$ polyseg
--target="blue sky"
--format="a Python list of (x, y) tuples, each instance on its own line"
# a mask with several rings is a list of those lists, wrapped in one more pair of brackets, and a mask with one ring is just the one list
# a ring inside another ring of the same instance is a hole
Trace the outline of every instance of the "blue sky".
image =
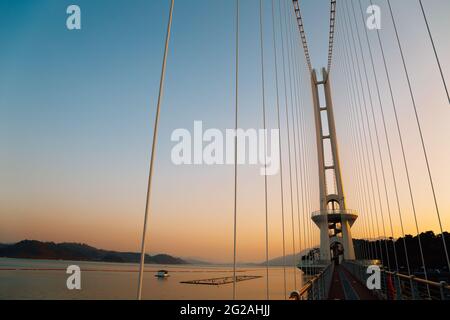
[[(100, 247), (124, 250), (138, 250), (147, 180), (152, 128), (157, 98), (169, 4), (167, 0), (75, 0), (2, 0), (0, 7), (0, 180), (0, 242), (18, 241), (26, 237), (42, 240), (87, 242)], [(177, 0), (175, 10), (167, 73), (166, 89), (162, 108), (160, 137), (157, 154), (154, 198), (149, 250), (184, 255), (209, 256), (211, 251), (229, 250), (232, 210), (232, 168), (174, 167), (170, 161), (170, 134), (177, 128), (192, 128), (193, 120), (202, 120), (208, 128), (233, 128), (234, 106), (234, 0)], [(261, 128), (261, 85), (260, 80), (258, 0), (241, 0), (241, 30), (240, 125), (245, 128)], [(412, 1), (392, 1), (400, 20), (400, 30), (409, 49), (409, 63), (414, 66), (416, 86), (421, 88), (419, 102), (428, 103), (428, 96), (438, 96), (439, 81), (421, 63), (423, 55), (430, 58), (430, 49), (416, 6), (407, 7)], [(301, 4), (313, 65), (322, 68), (327, 63), (329, 0), (302, 0)], [(261, 216), (263, 187), (257, 168), (242, 168), (241, 232), (251, 234), (256, 220), (259, 235), (263, 229)], [(275, 99), (270, 0), (264, 3), (267, 98), (270, 128), (275, 126)], [(427, 115), (425, 129), (434, 145), (431, 152), (438, 167), (448, 157), (440, 155), (439, 145), (448, 135), (445, 120), (448, 113), (439, 99), (438, 119)], [(430, 0), (425, 2), (431, 16), (433, 30), (443, 57), (448, 57), (450, 52), (446, 38), (448, 23), (443, 13), (449, 4), (443, 0)], [(82, 31), (66, 30), (66, 7), (71, 4), (79, 5), (82, 12)], [(391, 26), (387, 24), (386, 46), (392, 68), (400, 75), (398, 55), (390, 31)], [(261, 245), (255, 238), (242, 245), (243, 259), (259, 259), (263, 253), (255, 250)], [(271, 208), (278, 211), (277, 177), (270, 180)], [(448, 169), (439, 181), (443, 195), (447, 187)], [(344, 116), (338, 116), (338, 130), (345, 138)], [(343, 158), (351, 159), (351, 150), (343, 144)], [(404, 87), (398, 87), (402, 101), (408, 107)], [(336, 109), (345, 108), (340, 96), (336, 98)], [(405, 80), (399, 76), (393, 81), (400, 86)], [(443, 59), (445, 72), (449, 73), (448, 59)], [(296, 51), (299, 63), (303, 65), (302, 52)], [(422, 40), (419, 50), (412, 50), (417, 46), (416, 37)], [(312, 109), (306, 108), (306, 114), (311, 120)], [(314, 149), (310, 149), (310, 161), (314, 160)], [(298, 36), (292, 23), (291, 36)], [(173, 234), (192, 241), (179, 241)], [(215, 236), (207, 244), (203, 238)], [(272, 253), (279, 255), (279, 245)], [(303, 95), (311, 94), (307, 86)], [(409, 142), (414, 148), (416, 140)]]
[[(3, 233), (1, 241), (15, 241), (25, 237), (47, 240), (91, 242), (99, 246), (134, 250), (139, 238), (145, 194), (152, 129), (157, 96), (169, 2), (141, 0), (127, 1), (2, 1), (0, 5), (0, 41), (4, 44), (0, 54), (1, 143), (7, 147), (1, 161), (3, 184), (2, 218), (11, 226)], [(158, 146), (155, 181), (155, 208), (166, 207), (168, 193), (203, 195), (206, 189), (215, 190), (218, 196), (216, 208), (218, 220), (228, 223), (232, 192), (231, 167), (211, 169), (174, 167), (170, 161), (170, 133), (177, 128), (191, 128), (194, 120), (202, 120), (206, 126), (223, 129), (233, 127), (234, 85), (235, 1), (198, 1), (176, 1), (168, 64), (166, 87), (161, 116), (160, 142)], [(261, 95), (259, 49), (259, 22), (258, 1), (241, 1), (241, 29), (240, 126), (261, 128)], [(271, 2), (265, 1), (266, 82), (274, 81), (271, 35)], [(173, 208), (153, 210), (169, 221), (185, 212), (205, 212), (206, 206), (193, 205), (182, 199)], [(82, 31), (66, 30), (66, 7), (74, 3), (81, 7)], [(328, 1), (314, 1), (324, 8), (308, 3), (304, 8), (315, 15), (328, 15)], [(112, 221), (109, 235), (84, 236), (105, 221)], [(274, 85), (267, 85), (267, 99), (274, 127)], [(256, 189), (252, 178), (256, 168), (247, 173), (245, 168), (241, 174), (248, 183), (242, 189)], [(117, 239), (119, 232), (133, 237), (122, 243)], [(257, 176), (257, 195), (261, 195), (261, 178)], [(55, 225), (51, 227), (38, 227), (34, 221)], [(192, 219), (205, 220), (206, 213), (200, 213)], [(291, 35), (296, 34), (295, 26), (291, 20)], [(327, 47), (327, 37), (318, 45)], [(74, 229), (64, 235), (56, 231)], [(286, 2), (285, 10), (292, 4)], [(197, 181), (194, 189), (191, 181)]]

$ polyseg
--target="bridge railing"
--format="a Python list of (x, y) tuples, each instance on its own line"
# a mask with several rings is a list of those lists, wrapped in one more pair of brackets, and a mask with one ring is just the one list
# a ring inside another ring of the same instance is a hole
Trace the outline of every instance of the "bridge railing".
[(358, 216), (358, 212), (356, 210), (348, 209), (343, 210), (337, 209), (335, 210), (321, 210), (313, 212), (311, 216), (313, 218), (319, 216), (326, 215), (331, 215), (350, 214), (356, 216)]
[(304, 287), (300, 290), (299, 295), (301, 300), (324, 300), (328, 298), (329, 291), (334, 267), (334, 265), (330, 264), (322, 271), (307, 282)]
[[(450, 300), (450, 286), (445, 282), (435, 282), (426, 280), (413, 276), (409, 276), (395, 272), (392, 272), (381, 269), (381, 289), (375, 291), (380, 298), (390, 300)], [(370, 275), (367, 272), (368, 265), (356, 262), (344, 261), (343, 266), (355, 276), (360, 281), (365, 285)]]

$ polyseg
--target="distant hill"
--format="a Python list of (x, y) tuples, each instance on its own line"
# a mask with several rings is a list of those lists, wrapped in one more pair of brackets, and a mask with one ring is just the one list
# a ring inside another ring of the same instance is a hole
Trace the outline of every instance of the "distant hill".
[[(138, 263), (140, 260), (140, 254), (138, 253), (109, 251), (95, 248), (85, 244), (71, 243), (62, 243), (58, 244), (51, 242), (42, 242), (34, 240), (24, 240), (14, 244), (0, 244), (0, 257), (14, 258), (33, 259), (60, 260), (90, 261), (103, 262), (126, 263)], [(159, 254), (154, 256), (146, 255), (145, 262), (151, 264), (189, 264), (185, 260), (165, 254)]]
[[(423, 264), (420, 252), (422, 248), (426, 268), (430, 272), (437, 269), (443, 272), (448, 272), (448, 269), (443, 241), (443, 236), (447, 247), (450, 248), (450, 233), (436, 234), (430, 231), (420, 233), (420, 245), (418, 236), (406, 235), (397, 239), (380, 239), (370, 241), (366, 240), (354, 239), (355, 252), (361, 256), (371, 252), (371, 258), (386, 261), (390, 261), (391, 267), (394, 271), (398, 265), (399, 270), (404, 273), (408, 273), (407, 266), (409, 264), (411, 271), (417, 274), (423, 271)], [(407, 258), (405, 252), (409, 253)]]
[(196, 258), (189, 258), (183, 257), (183, 261), (184, 259), (187, 263), (195, 265), (210, 265), (214, 264), (214, 263), (206, 261), (201, 260)]
[[(291, 266), (295, 263), (298, 263), (303, 255), (305, 255), (308, 251), (309, 250), (304, 250), (299, 253), (297, 253), (295, 257), (295, 262), (294, 259), (294, 255), (287, 255), (286, 254), (285, 259), (282, 257), (277, 257), (269, 260), (269, 266), (283, 266), (283, 264), (287, 266)], [(254, 264), (252, 265), (266, 265), (266, 261), (260, 263)]]

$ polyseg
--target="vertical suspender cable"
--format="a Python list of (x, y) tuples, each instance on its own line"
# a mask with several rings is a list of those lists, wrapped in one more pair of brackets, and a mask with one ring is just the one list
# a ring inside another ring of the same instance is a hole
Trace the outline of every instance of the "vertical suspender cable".
[[(409, 172), (404, 149), (403, 137), (402, 136), (398, 117), (396, 104), (393, 92), (391, 80), (386, 60), (383, 43), (382, 44), (380, 33), (377, 29), (377, 35), (378, 41), (380, 48), (388, 84), (391, 100), (395, 117), (396, 122), (396, 126), (401, 148), (403, 159), (403, 164), (405, 169), (408, 182), (409, 182)], [(408, 274), (412, 274), (411, 273), (405, 238), (403, 237), (404, 246), (406, 259), (408, 270)], [(410, 194), (411, 201), (413, 208), (414, 213), (415, 209), (414, 201), (411, 188), (410, 183), (408, 183)], [(393, 167), (392, 160), (391, 161), (392, 174), (395, 182), (395, 175)], [(399, 202), (397, 191), (397, 187), (396, 190), (397, 202)], [(419, 242), (420, 244), (420, 236), (418, 233)], [(402, 222), (401, 214), (400, 219)], [(373, 4), (371, 0), (370, 3)]]
[[(363, 198), (366, 204), (369, 222), (369, 227), (371, 227), (373, 233), (372, 240), (376, 237), (375, 225), (373, 215), (373, 209), (369, 184), (369, 180), (365, 164), (369, 162), (366, 160), (367, 150), (363, 147), (368, 145), (365, 132), (361, 126), (361, 123), (357, 104), (362, 105), (359, 91), (355, 84), (357, 75), (356, 70), (352, 61), (353, 57), (351, 48), (350, 39), (346, 35), (350, 32), (347, 23), (347, 19), (344, 19), (343, 25), (346, 29), (346, 33), (343, 34), (347, 44), (345, 52), (348, 72), (348, 79), (352, 79), (350, 87), (354, 103), (354, 115), (356, 124), (355, 127), (355, 134), (356, 144), (359, 145), (361, 173), (361, 183), (364, 189), (362, 193), (364, 195)], [(376, 260), (376, 246), (373, 246), (371, 242), (369, 242), (369, 247), (372, 252), (372, 258)], [(358, 137), (361, 139), (356, 139)]]
[[(359, 212), (361, 213), (362, 222), (363, 234), (367, 241), (370, 237), (369, 229), (367, 226), (367, 210), (365, 210), (365, 203), (362, 196), (363, 193), (360, 178), (359, 161), (352, 157), (353, 162), (354, 162), (352, 167), (355, 168), (354, 175), (355, 184), (356, 188), (357, 199)], [(357, 155), (359, 151), (355, 138), (355, 130), (353, 125), (352, 116), (351, 110), (349, 110), (349, 115), (346, 126), (352, 142), (352, 148)], [(348, 84), (348, 82), (346, 86), (347, 92), (347, 97), (348, 103), (353, 110), (353, 101), (351, 97), (350, 89)], [(365, 255), (364, 256), (368, 261), (370, 257), (370, 251), (369, 253), (367, 242), (365, 241), (362, 243)], [(341, 66), (343, 76), (346, 77), (345, 63), (342, 63)], [(344, 60), (344, 57), (342, 53), (342, 60)], [(362, 215), (363, 211), (365, 215)]]
[[(371, 161), (372, 159), (376, 180), (377, 176), (376, 164), (373, 149), (373, 143), (370, 125), (368, 117), (366, 98), (365, 91), (364, 92), (362, 77), (358, 53), (356, 47), (356, 42), (353, 29), (351, 23), (350, 11), (346, 1), (345, 2), (349, 32), (351, 34), (352, 44), (355, 60), (357, 73), (355, 73), (355, 80), (358, 75), (359, 82), (357, 80), (356, 88), (359, 100), (362, 96), (362, 104), (360, 99), (360, 108), (358, 108), (362, 124), (363, 133), (369, 174), (369, 179), (371, 192), (368, 197), (373, 200), (374, 218), (378, 237), (381, 236), (378, 219), (378, 211), (375, 197), (375, 191), (374, 187)], [(384, 263), (382, 258), (383, 254), (382, 246), (380, 240), (379, 244), (380, 260)], [(378, 240), (375, 240), (375, 249), (376, 245)], [(369, 138), (369, 144), (367, 140), (367, 135)], [(365, 127), (367, 122), (367, 128)], [(372, 197), (370, 197), (371, 193)]]
[[(303, 141), (303, 136), (299, 130), (300, 127), (299, 122), (299, 103), (303, 104), (298, 93), (298, 88), (301, 88), (299, 83), (300, 79), (299, 71), (300, 72), (297, 58), (296, 58), (298, 54), (295, 49), (297, 46), (293, 45), (294, 51), (293, 55), (294, 55), (295, 76), (295, 85), (297, 89), (296, 91), (297, 105), (296, 111), (297, 115), (295, 118), (298, 138), (297, 143), (299, 160), (300, 176), (300, 182), (302, 191), (301, 195), (302, 209), (302, 219), (300, 219), (300, 207), (298, 207), (298, 223), (299, 243), (300, 241), (299, 249), (299, 253), (302, 249), (301, 243), (303, 243), (303, 247), (305, 250), (307, 247), (306, 233), (305, 224), (305, 206), (306, 202), (304, 180), (304, 173), (303, 169), (304, 161), (303, 155), (304, 147), (301, 146), (301, 141)], [(303, 242), (301, 240), (301, 226), (303, 223)], [(291, 11), (295, 20), (296, 18), (295, 11)], [(301, 42), (300, 36), (298, 40), (298, 46)], [(294, 44), (296, 43), (294, 37)], [(300, 255), (300, 262), (302, 257)]]
[[(443, 248), (446, 256), (447, 266), (450, 271), (450, 262), (449, 255), (447, 249), (440, 213), (435, 190), (434, 183), (432, 176), (427, 152), (420, 120), (418, 114), (417, 106), (413, 92), (409, 74), (407, 67), (403, 50), (400, 40), (398, 31), (397, 27), (393, 13), (390, 0), (388, 0), (389, 9), (393, 23), (398, 46), (401, 56), (404, 70), (408, 85), (415, 116), (416, 121), (418, 128), (423, 152), (426, 164), (428, 176), (430, 184), (432, 190), (433, 198), (438, 220), (442, 238), (443, 242)], [(425, 274), (426, 276), (426, 269)]]
[[(291, 11), (290, 6), (287, 6), (286, 18), (287, 28), (287, 36), (289, 55), (290, 59), (289, 64), (290, 75), (291, 91), (291, 109), (292, 127), (294, 142), (293, 140), (294, 148), (294, 165), (295, 173), (296, 195), (297, 211), (298, 229), (299, 245), (298, 250), (300, 251), (301, 240), (300, 227), (300, 203), (299, 196), (298, 163), (299, 159), (298, 157), (300, 150), (297, 150), (298, 144), (298, 132), (296, 124), (294, 112), (298, 103), (298, 98), (296, 86), (295, 64), (294, 60), (295, 58), (293, 50), (293, 40), (292, 35), (293, 31), (292, 24), (290, 18), (290, 13), (295, 11)], [(294, 269), (296, 272), (296, 263), (297, 253), (294, 249)], [(293, 219), (293, 235), (294, 233), (293, 241), (295, 241), (295, 219)], [(297, 274), (295, 271), (295, 277)]]
[(300, 121), (300, 126), (301, 130), (300, 132), (302, 137), (301, 142), (302, 140), (302, 159), (301, 163), (302, 189), (305, 191), (302, 194), (303, 211), (304, 223), (303, 229), (305, 241), (305, 249), (307, 249), (307, 237), (309, 233), (306, 231), (310, 221), (308, 212), (311, 211), (309, 205), (308, 192), (309, 188), (308, 185), (307, 172), (308, 174), (307, 166), (306, 151), (307, 145), (305, 139), (306, 139), (305, 128), (304, 116), (303, 112), (303, 108), (299, 111)]
[[(353, 2), (351, 2), (353, 17), (354, 24), (357, 36), (361, 58), (363, 66), (362, 68), (364, 72), (365, 79), (368, 92), (368, 96), (369, 100), (373, 126), (374, 126), (375, 137), (381, 169), (383, 175), (384, 177), (384, 166), (383, 159), (381, 153), (378, 131), (378, 127), (375, 119), (374, 106), (371, 89), (368, 76), (366, 63), (360, 35), (358, 27), (355, 8)], [(366, 103), (365, 105), (364, 103), (365, 109), (366, 120), (368, 125), (371, 147), (372, 160), (374, 164), (375, 181), (376, 185), (378, 199), (380, 211), (380, 217), (382, 224), (383, 235), (384, 239), (379, 241), (381, 252), (381, 243), (384, 242), (384, 244), (386, 255), (387, 266), (389, 270), (391, 269), (390, 262), (389, 253), (386, 240), (386, 230), (384, 218), (380, 186), (378, 170), (376, 163), (375, 156), (375, 147), (372, 140), (371, 130), (369, 118), (369, 114)], [(381, 254), (383, 263), (385, 260), (382, 253)]]
[[(292, 77), (290, 82), (294, 84), (293, 85), (291, 93), (291, 111), (292, 123), (294, 142), (294, 163), (295, 173), (296, 193), (297, 211), (299, 238), (299, 243), (300, 241), (300, 218), (299, 220), (300, 212), (299, 192), (298, 171), (298, 155), (297, 151), (298, 143), (297, 145), (298, 135), (298, 131), (296, 125), (294, 113), (295, 107), (298, 103), (298, 99), (296, 87), (294, 62), (293, 47), (292, 30), (292, 26), (289, 22), (289, 12), (291, 12), (288, 5), (287, 19), (286, 20), (288, 23), (288, 35), (289, 51), (291, 59), (290, 68)], [(294, 250), (294, 264), (296, 264), (296, 253)], [(298, 250), (300, 250), (300, 244), (299, 245)]]
[[(288, 153), (288, 157), (290, 189), (291, 213), (293, 218), (293, 201), (292, 178), (291, 155), (290, 130), (288, 113), (288, 104), (287, 97), (288, 99), (287, 90), (287, 85), (285, 57), (284, 35), (282, 23), (282, 11), (280, 8), (280, 24), (282, 44), (283, 60), (284, 87), (285, 95), (286, 122), (287, 126), (287, 133)], [(293, 268), (294, 276), (294, 289), (296, 289), (296, 267), (294, 262)], [(293, 251), (295, 255), (295, 242), (293, 242)], [(281, 0), (281, 4), (284, 4), (284, 0)], [(283, 5), (281, 8), (285, 10), (285, 6)]]
[[(310, 232), (306, 231), (310, 221), (307, 212), (309, 208), (309, 201), (307, 192), (309, 190), (307, 182), (307, 172), (308, 172), (306, 168), (307, 164), (306, 157), (306, 148), (304, 123), (303, 114), (303, 108), (302, 110), (298, 104), (297, 109), (297, 115), (296, 119), (297, 125), (297, 129), (299, 132), (299, 147), (300, 167), (302, 190), (303, 227), (304, 239), (304, 249), (308, 249), (309, 238)], [(297, 73), (297, 88), (301, 88), (301, 79), (300, 75), (301, 71), (298, 62), (297, 64), (298, 59), (294, 59), (294, 63), (296, 67)], [(300, 32), (298, 33), (300, 44), (301, 38)], [(295, 18), (295, 11), (293, 11), (294, 16)], [(301, 101), (301, 105), (303, 105), (303, 101)], [(300, 232), (300, 225), (299, 227), (299, 234)], [(297, 50), (300, 48), (297, 46)], [(305, 270), (308, 271), (308, 268)]]
[(152, 147), (147, 191), (145, 211), (143, 231), (142, 237), (141, 252), (139, 275), (138, 286), (137, 298), (139, 301), (142, 297), (142, 292), (143, 278), (145, 259), (145, 253), (146, 237), (147, 225), (150, 207), (151, 190), (152, 184), (153, 172), (156, 148), (160, 113), (161, 106), (164, 90), (164, 86), (166, 70), (168, 52), (170, 40), (172, 22), (174, 5), (174, 0), (172, 0), (170, 8), (169, 19), (167, 30), (166, 39), (163, 62), (160, 83), (157, 107), (154, 127)]
[[(297, 181), (297, 161), (296, 142), (295, 125), (292, 113), (294, 107), (294, 103), (292, 76), (291, 40), (290, 36), (288, 19), (289, 6), (285, 6), (285, 13), (284, 21), (286, 33), (286, 46), (288, 61), (289, 87), (292, 126), (294, 157), (294, 161), (292, 162), (295, 172), (295, 180)], [(295, 258), (296, 254), (295, 235), (295, 220), (294, 209), (292, 205), (291, 216), (292, 230), (292, 236), (293, 258), (293, 270), (294, 286), (294, 290), (297, 289), (296, 272), (296, 263)], [(298, 190), (296, 191), (297, 199), (297, 208), (298, 206)], [(292, 204), (295, 202), (292, 198)], [(286, 117), (289, 117), (288, 112)], [(297, 182), (296, 185), (298, 187)]]
[[(238, 142), (237, 136), (236, 134), (234, 144), (234, 214), (233, 237), (233, 300), (237, 299), (236, 298), (236, 264), (237, 242), (237, 190), (238, 176), (237, 172), (238, 160), (238, 154), (237, 156), (238, 148), (237, 144)], [(240, 27), (239, 23), (240, 17), (240, 4), (239, 0), (236, 0), (236, 35), (235, 70), (235, 132), (237, 132), (238, 126), (239, 97), (239, 31)]]
[[(310, 190), (307, 185), (307, 169), (306, 149), (307, 145), (305, 140), (306, 138), (304, 118), (305, 102), (304, 94), (300, 94), (300, 103), (297, 109), (297, 127), (299, 131), (299, 143), (300, 169), (302, 192), (302, 216), (304, 239), (304, 249), (307, 249), (306, 245), (307, 225), (310, 221), (308, 211), (308, 190)], [(311, 86), (310, 82), (303, 83), (301, 66), (299, 62), (303, 56), (301, 52), (301, 37), (299, 33), (297, 33), (297, 38), (298, 36), (296, 59), (295, 59), (297, 71), (297, 86), (299, 89), (303, 87), (307, 88)], [(308, 93), (308, 90), (303, 91)], [(302, 259), (301, 255), (299, 259)]]
[(269, 253), (268, 220), (268, 205), (267, 176), (267, 135), (266, 112), (265, 87), (264, 53), (264, 24), (263, 17), (264, 13), (263, 8), (263, 0), (259, 0), (260, 26), (260, 43), (261, 65), (262, 103), (263, 118), (264, 140), (264, 178), (265, 200), (265, 236), (266, 244), (265, 252), (266, 258), (266, 297), (269, 301)]
[[(382, 177), (384, 188), (387, 207), (388, 215), (391, 231), (392, 240), (394, 238), (394, 234), (393, 230), (390, 204), (387, 187), (385, 171), (384, 163), (381, 150), (381, 146), (378, 131), (377, 121), (376, 121), (374, 108), (371, 94), (369, 94), (371, 100), (371, 104), (372, 118), (374, 124), (379, 157), (381, 168)], [(369, 41), (367, 28), (365, 26), (365, 18), (362, 9), (361, 2), (359, 2), (361, 13), (363, 28), (365, 31), (366, 39), (369, 45), (369, 52), (372, 63), (373, 63), (373, 58), (371, 50)], [(373, 70), (380, 104), (382, 103), (379, 90), (378, 79), (375, 72), (374, 67)], [(396, 269), (397, 273), (399, 271), (398, 264), (397, 251), (396, 253), (395, 242), (393, 248), (395, 260)], [(366, 80), (369, 92), (370, 92), (370, 87), (368, 79), (368, 75), (366, 70), (366, 66), (365, 59), (363, 59), (364, 68), (366, 77)], [(352, 6), (356, 23), (356, 18), (355, 7), (352, 1)], [(389, 263), (389, 251), (387, 247), (386, 241), (385, 241), (387, 253), (388, 261)], [(360, 47), (362, 53), (362, 46), (361, 39), (359, 39)]]
[(448, 88), (445, 79), (441, 65), (440, 61), (435, 44), (431, 31), (428, 21), (428, 20), (422, 1), (423, 0), (419, 0), (419, 2), (421, 9), (426, 25), (428, 33), (433, 49), (436, 60), (442, 80), (445, 91), (447, 95), (448, 102), (450, 103), (450, 97)]
[[(375, 77), (377, 88), (377, 93), (380, 104), (380, 110), (382, 117), (384, 131), (385, 135), (389, 158), (390, 163), (391, 173), (393, 180), (395, 195), (396, 197), (397, 209), (399, 216), (404, 248), (408, 275), (411, 275), (408, 252), (406, 242), (402, 214), (399, 197), (397, 182), (395, 174), (392, 155), (391, 148), (391, 144), (389, 138), (384, 110), (381, 98), (379, 83), (377, 79), (373, 54), (368, 36), (366, 31), (366, 36), (370, 54), (372, 67), (373, 72)], [(392, 86), (390, 78), (389, 71), (387, 67), (386, 59), (383, 46), (380, 35), (379, 30), (377, 30), (377, 36), (383, 61), (386, 76), (389, 88), (391, 100), (393, 107), (394, 111), (396, 111), (395, 100), (393, 94)], [(364, 15), (361, 3), (360, 2), (360, 8), (361, 14), (364, 18)], [(401, 139), (400, 131), (399, 133), (400, 139)], [(373, 4), (371, 0), (370, 3)]]
[[(303, 105), (302, 98), (301, 100), (302, 95), (299, 96), (299, 88), (301, 88), (301, 71), (299, 67), (298, 59), (294, 58), (294, 64), (296, 72), (295, 82), (297, 90), (296, 91), (298, 102), (296, 110), (296, 124), (298, 139), (297, 144), (298, 142), (300, 176), (301, 190), (302, 213), (303, 229), (304, 240), (303, 245), (305, 250), (307, 248), (305, 223), (306, 203), (305, 171), (304, 170), (305, 160), (304, 153), (305, 151), (303, 127), (302, 128), (299, 120), (301, 116), (300, 112), (300, 108), (302, 112), (304, 110), (299, 107)], [(294, 57), (298, 57), (299, 56), (298, 51), (301, 40), (299, 33), (298, 45), (294, 47)], [(299, 242), (301, 238), (301, 229), (300, 208), (298, 214), (298, 222)], [(292, 13), (295, 19), (295, 13), (293, 10)], [(301, 244), (299, 247), (299, 252), (301, 252)], [(302, 257), (300, 255), (300, 263)]]
[[(410, 177), (409, 172), (408, 163), (407, 165), (406, 155), (403, 142), (403, 139), (401, 134), (399, 121), (397, 112), (394, 106), (394, 112), (396, 120), (397, 128), (399, 135), (402, 152), (403, 159), (403, 163), (405, 168), (407, 179), (410, 198), (413, 210), (413, 214), (415, 223), (419, 247), (419, 251), (422, 263), (422, 266), (424, 270), (425, 279), (428, 280), (427, 272), (423, 253), (421, 240), (419, 228), (418, 224), (417, 215), (415, 204)], [(430, 295), (429, 286), (427, 285), (428, 291), (429, 297)], [(392, 15), (393, 22), (395, 27), (395, 22)], [(390, 6), (389, 0), (388, 1), (388, 5)]]
[(286, 272), (286, 261), (285, 238), (285, 229), (284, 206), (284, 198), (283, 175), (282, 150), (281, 137), (281, 125), (280, 108), (280, 104), (278, 74), (278, 60), (276, 40), (275, 23), (275, 0), (272, 0), (272, 30), (274, 54), (275, 77), (276, 95), (277, 124), (277, 129), (280, 131), (279, 138), (280, 179), (281, 205), (282, 231), (282, 240), (283, 262), (283, 272), (284, 298), (287, 299)]
[[(313, 199), (311, 178), (312, 176), (312, 170), (309, 170), (309, 161), (307, 161), (306, 156), (307, 148), (309, 148), (309, 154), (313, 156), (318, 154), (313, 150), (312, 151), (313, 145), (307, 143), (307, 137), (305, 133), (305, 123), (304, 120), (301, 127), (303, 131), (302, 135), (303, 139), (302, 140), (304, 147), (304, 174), (305, 204), (306, 212), (305, 210), (306, 220), (306, 231), (307, 247), (304, 249), (312, 249), (313, 245), (312, 235), (314, 228), (312, 224), (312, 219), (310, 218), (310, 214), (313, 210), (312, 209), (312, 205)], [(307, 75), (307, 82), (310, 86), (311, 78), (311, 72), (310, 65), (311, 61), (308, 59), (306, 59), (305, 67)], [(312, 127), (309, 131), (311, 140), (310, 138), (308, 141), (315, 141), (315, 131)], [(308, 50), (306, 39), (303, 26), (302, 26), (301, 30), (303, 30), (303, 35), (305, 43), (303, 47), (303, 51)], [(309, 276), (314, 276), (312, 268), (306, 268), (306, 275), (308, 276), (308, 270), (310, 271)], [(300, 5), (298, 3), (298, 15), (301, 16)], [(310, 262), (312, 257), (308, 254), (307, 257)], [(300, 32), (300, 38), (302, 38), (302, 32)], [(310, 122), (314, 124), (314, 121)], [(318, 196), (316, 199), (320, 197)], [(309, 52), (308, 55), (309, 58)]]
[[(305, 150), (306, 150), (304, 127), (303, 126), (303, 118), (302, 114), (303, 110), (303, 96), (300, 91), (301, 85), (301, 70), (298, 62), (300, 57), (303, 55), (299, 52), (301, 40), (301, 34), (294, 31), (298, 28), (297, 18), (294, 6), (291, 12), (295, 22), (295, 25), (291, 27), (291, 39), (293, 54), (294, 85), (296, 89), (295, 91), (297, 102), (295, 110), (297, 115), (292, 117), (295, 119), (295, 129), (296, 127), (298, 137), (297, 142), (299, 162), (298, 166), (300, 170), (300, 181), (302, 192), (301, 196), (302, 206), (302, 215), (304, 239), (303, 249), (312, 249), (310, 243), (311, 232), (306, 231), (310, 221), (307, 216), (308, 202), (308, 190), (306, 172), (307, 172), (305, 168), (306, 164)], [(301, 238), (300, 207), (298, 209), (298, 218), (299, 224), (298, 228), (299, 236), (299, 242)], [(297, 34), (298, 42), (295, 41), (294, 34)], [(308, 64), (305, 60), (305, 65), (307, 68)], [(308, 267), (306, 270), (306, 275), (308, 275)], [(301, 263), (302, 256), (299, 257)], [(308, 254), (307, 259), (311, 258)], [(301, 247), (299, 247), (299, 251), (301, 252)], [(300, 10), (300, 5), (297, 9)]]
[[(356, 188), (356, 201), (358, 205), (360, 213), (365, 212), (365, 214), (361, 215), (362, 223), (362, 230), (363, 238), (369, 239), (369, 235), (366, 216), (368, 212), (364, 208), (364, 203), (362, 199), (362, 189), (360, 180), (359, 163), (358, 161), (354, 161), (353, 168), (355, 168), (354, 175), (355, 184)], [(347, 119), (347, 123), (346, 127), (351, 138), (353, 150), (358, 151), (356, 142), (355, 137), (353, 123), (350, 119), (352, 114), (350, 112), (350, 115)], [(367, 241), (361, 241), (361, 254), (362, 258), (369, 260), (370, 254)], [(343, 77), (346, 77), (345, 62), (343, 54), (343, 48), (337, 52), (342, 54), (341, 55), (339, 60), (344, 60), (344, 62), (340, 65)], [(347, 98), (348, 104), (352, 107), (352, 102), (349, 85), (348, 84), (343, 86), (347, 89)], [(337, 35), (341, 35), (340, 28), (336, 28)], [(346, 44), (342, 43), (341, 47)]]
[[(347, 92), (349, 101), (350, 109), (349, 125), (351, 137), (353, 141), (353, 147), (356, 153), (355, 162), (355, 172), (357, 184), (357, 188), (359, 192), (361, 212), (365, 212), (363, 221), (366, 229), (367, 241), (365, 244), (367, 253), (367, 259), (375, 258), (372, 252), (372, 247), (369, 241), (373, 237), (371, 228), (368, 202), (366, 196), (365, 183), (361, 162), (362, 160), (360, 142), (357, 136), (360, 136), (359, 131), (359, 127), (353, 124), (357, 122), (355, 117), (356, 99), (353, 90), (353, 86), (347, 83)], [(342, 65), (343, 74), (346, 79), (350, 79), (350, 70), (347, 52), (344, 49), (342, 54), (344, 62)]]

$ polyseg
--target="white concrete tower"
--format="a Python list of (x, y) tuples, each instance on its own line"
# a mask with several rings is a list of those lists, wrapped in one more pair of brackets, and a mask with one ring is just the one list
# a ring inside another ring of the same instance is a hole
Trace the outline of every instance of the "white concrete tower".
[[(320, 198), (320, 211), (312, 213), (312, 219), (320, 230), (320, 260), (325, 261), (329, 261), (333, 258), (337, 258), (343, 252), (344, 259), (349, 260), (355, 260), (355, 255), (351, 232), (351, 228), (357, 217), (356, 212), (347, 209), (346, 207), (341, 174), (334, 116), (330, 84), (327, 71), (322, 69), (323, 80), (319, 82), (314, 69), (311, 76), (316, 132), (318, 159)], [(325, 106), (320, 106), (319, 91), (319, 86), (322, 86), (325, 99)], [(328, 190), (332, 190), (331, 194)]]

